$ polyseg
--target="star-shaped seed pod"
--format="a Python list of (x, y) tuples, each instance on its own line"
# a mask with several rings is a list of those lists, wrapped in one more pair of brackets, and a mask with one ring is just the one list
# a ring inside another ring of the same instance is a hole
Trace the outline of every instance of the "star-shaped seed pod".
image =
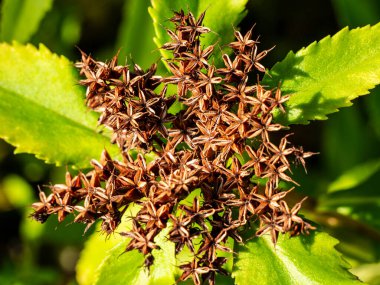
[[(178, 281), (183, 281), (191, 278), (195, 284), (215, 284), (215, 274), (228, 274), (223, 267), (227, 260), (220, 252), (233, 253), (226, 242), (230, 238), (239, 243), (245, 242), (242, 233), (250, 227), (255, 228), (255, 236), (270, 235), (275, 245), (279, 234), (288, 232), (292, 235), (307, 233), (314, 228), (298, 214), (305, 198), (290, 208), (287, 203), (287, 195), (293, 189), (289, 184), (299, 185), (291, 176), (293, 164), (298, 162), (305, 168), (305, 159), (314, 154), (292, 145), (282, 125), (276, 122), (273, 113), (277, 109), (284, 113), (289, 95), (282, 95), (280, 88), (268, 89), (260, 83), (260, 74), (266, 71), (261, 61), (270, 50), (260, 51), (258, 39), (252, 39), (253, 29), (244, 34), (235, 30), (236, 40), (228, 44), (234, 54), (222, 54), (223, 67), (216, 67), (211, 60), (217, 44), (204, 47), (201, 42), (201, 36), (211, 31), (202, 25), (205, 13), (196, 18), (191, 14), (180, 10), (169, 20), (175, 27), (166, 29), (171, 41), (161, 47), (174, 55), (166, 62), (171, 74), (166, 77), (156, 76), (157, 64), (144, 71), (139, 65), (127, 66), (117, 65), (117, 55), (108, 62), (98, 61), (81, 51), (82, 59), (76, 66), (84, 78), (79, 83), (87, 87), (86, 96), (87, 106), (100, 114), (99, 123), (112, 131), (112, 140), (120, 149), (121, 160), (114, 159), (104, 150), (99, 161), (91, 160), (92, 169), (88, 173), (66, 174), (66, 183), (49, 186), (50, 194), (40, 191), (40, 201), (32, 205), (35, 211), (31, 216), (43, 223), (51, 214), (57, 214), (60, 223), (70, 214), (76, 215), (74, 221), (86, 224), (86, 231), (97, 219), (102, 221), (102, 230), (108, 234), (115, 232), (125, 211), (132, 203), (140, 205), (138, 213), (131, 218), (131, 226), (127, 231), (118, 228), (119, 233), (129, 239), (126, 251), (137, 250), (145, 255), (145, 266), (150, 267), (154, 262), (152, 251), (159, 248), (154, 239), (163, 229), (170, 227), (166, 239), (175, 244), (175, 253), (178, 254), (187, 247), (193, 255), (192, 260), (179, 266), (183, 273)], [(174, 114), (169, 110), (176, 101), (183, 106)], [(169, 85), (175, 86), (175, 94), (167, 94)]]

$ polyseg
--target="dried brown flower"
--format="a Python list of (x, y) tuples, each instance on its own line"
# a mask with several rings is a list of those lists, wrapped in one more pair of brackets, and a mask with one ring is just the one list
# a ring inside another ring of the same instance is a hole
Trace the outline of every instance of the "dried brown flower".
[[(285, 103), (290, 96), (282, 96), (280, 88), (267, 90), (260, 82), (259, 72), (265, 72), (265, 68), (260, 62), (270, 50), (259, 51), (257, 40), (252, 39), (252, 29), (244, 35), (235, 30), (236, 41), (229, 44), (235, 55), (222, 54), (225, 67), (218, 68), (209, 61), (215, 46), (201, 47), (200, 36), (211, 31), (202, 25), (205, 12), (197, 19), (191, 14), (180, 10), (170, 20), (175, 26), (174, 30), (166, 29), (171, 41), (161, 48), (173, 52), (173, 57), (167, 63), (172, 75), (164, 78), (155, 75), (157, 67), (154, 63), (148, 70), (144, 71), (137, 65), (131, 67), (117, 65), (117, 55), (108, 63), (97, 61), (82, 51), (82, 61), (76, 64), (85, 78), (79, 82), (87, 87), (86, 100), (88, 107), (100, 113), (99, 123), (113, 131), (112, 141), (118, 145), (123, 157), (122, 161), (113, 160), (105, 150), (102, 154), (100, 161), (90, 161), (94, 169), (86, 174), (80, 172), (76, 177), (66, 174), (66, 183), (50, 186), (51, 194), (40, 193), (40, 201), (33, 204), (35, 219), (43, 223), (51, 214), (57, 214), (60, 222), (69, 214), (76, 214), (75, 221), (91, 225), (98, 219), (102, 220), (102, 230), (108, 234), (114, 232), (128, 206), (135, 202), (141, 207), (136, 216), (132, 217), (132, 228), (120, 234), (131, 239), (125, 251), (137, 249), (146, 256), (145, 264), (149, 267), (153, 262), (152, 250), (158, 248), (153, 239), (170, 223), (170, 229), (167, 238), (176, 244), (176, 255), (186, 246), (194, 255), (193, 261), (179, 266), (184, 271), (179, 281), (191, 278), (196, 285), (205, 281), (214, 285), (216, 273), (227, 274), (223, 267), (227, 259), (218, 255), (220, 251), (233, 252), (225, 243), (229, 236), (237, 242), (244, 242), (241, 233), (248, 227), (256, 227), (256, 237), (269, 233), (275, 245), (279, 233), (289, 232), (294, 235), (315, 229), (298, 215), (303, 200), (290, 207), (286, 201), (286, 196), (293, 188), (286, 190), (279, 187), (281, 181), (298, 185), (291, 177), (292, 164), (299, 161), (305, 168), (305, 159), (313, 154), (291, 145), (286, 134), (276, 142), (271, 135), (285, 128), (274, 121), (273, 110), (277, 108), (286, 113)], [(168, 110), (177, 99), (186, 107), (174, 115), (169, 114)], [(201, 195), (179, 205), (194, 189), (200, 189)], [(176, 94), (166, 95), (168, 84), (177, 86)], [(199, 235), (202, 239), (197, 246), (193, 242)], [(159, 85), (163, 85), (160, 93), (155, 90)], [(155, 159), (147, 159), (147, 154), (153, 155)]]

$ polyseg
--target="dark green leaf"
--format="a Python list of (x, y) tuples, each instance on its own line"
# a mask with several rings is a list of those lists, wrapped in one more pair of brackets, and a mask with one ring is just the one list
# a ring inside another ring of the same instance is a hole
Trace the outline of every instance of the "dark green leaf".
[(45, 15), (52, 7), (53, 0), (3, 0), (2, 6), (1, 29), (1, 39), (4, 41), (10, 41), (14, 40), (23, 43), (27, 42), (37, 30), (41, 21)]
[(332, 0), (333, 6), (338, 17), (338, 21), (342, 27), (346, 26), (355, 27), (364, 25), (369, 24), (376, 24), (379, 20), (380, 8), (379, 1), (375, 0), (367, 0), (363, 1), (351, 0)]
[[(338, 176), (359, 164), (363, 163), (377, 156), (377, 145), (376, 138), (365, 119), (363, 118), (359, 103), (349, 108), (345, 108), (336, 113), (332, 114), (327, 121), (323, 125), (321, 157), (325, 163), (324, 171), (328, 179), (336, 179)], [(373, 96), (369, 96), (367, 99)]]
[(380, 88), (378, 87), (377, 87), (371, 91), (371, 96), (366, 97), (365, 103), (366, 103), (367, 108), (369, 117), (369, 121), (372, 128), (373, 128), (376, 135), (379, 140), (380, 138), (380, 107), (379, 109), (380, 103)]
[(364, 231), (372, 232), (371, 235), (375, 235), (378, 240), (380, 236), (380, 197), (378, 189), (378, 182), (380, 178), (380, 171), (375, 171), (378, 167), (376, 161), (372, 161), (359, 167), (354, 168), (347, 173), (343, 174), (343, 178), (339, 179), (340, 183), (335, 182), (336, 188), (348, 188), (343, 191), (339, 191), (332, 192), (327, 195), (320, 197), (318, 204), (318, 210), (328, 212), (335, 212), (342, 216), (345, 216), (355, 221), (358, 226), (362, 227)]
[(116, 49), (120, 49), (119, 58), (122, 64), (125, 64), (126, 59), (132, 58), (132, 60), (142, 67), (147, 68), (160, 57), (160, 55), (153, 41), (154, 31), (152, 19), (149, 17), (148, 8), (150, 4), (150, 0), (133, 0), (129, 1), (127, 0), (124, 5), (123, 16), (123, 20), (120, 26)]
[(366, 163), (361, 164), (351, 169), (344, 173), (331, 183), (328, 188), (328, 192), (331, 193), (345, 190), (353, 188), (359, 185), (364, 182), (373, 175), (380, 170), (380, 159), (375, 159), (377, 160), (370, 161)]

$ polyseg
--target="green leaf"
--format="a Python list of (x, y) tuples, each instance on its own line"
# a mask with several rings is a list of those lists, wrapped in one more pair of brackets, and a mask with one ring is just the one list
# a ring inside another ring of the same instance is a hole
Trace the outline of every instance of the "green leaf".
[[(360, 104), (355, 104), (352, 107), (343, 109), (338, 112), (331, 115), (327, 121), (323, 124), (321, 156), (323, 160), (324, 164), (323, 170), (327, 178), (331, 180), (335, 179), (343, 173), (354, 167), (371, 159), (378, 154), (376, 151), (378, 143), (365, 118), (363, 118)], [(376, 96), (369, 96), (365, 99), (368, 99)], [(348, 127), (341, 127), (343, 126), (350, 126)]]
[[(173, 11), (178, 11), (181, 9), (192, 12), (196, 18), (203, 12), (206, 11), (206, 15), (203, 24), (213, 31), (201, 38), (201, 44), (204, 46), (208, 46), (217, 42), (218, 40), (218, 45), (222, 47), (234, 39), (233, 30), (246, 15), (245, 6), (248, 0), (228, 0), (224, 1), (204, 0), (184, 0), (180, 1), (162, 0), (151, 0), (152, 7), (149, 7), (149, 12), (153, 20), (156, 37), (153, 39), (159, 49), (164, 44), (170, 40), (170, 38), (167, 34), (165, 28), (171, 22), (167, 21), (173, 16)], [(166, 59), (171, 57), (171, 53), (167, 51), (161, 50), (162, 56)], [(215, 48), (215, 55), (217, 55), (219, 49)], [(215, 61), (219, 60), (220, 62), (219, 56), (215, 56)]]
[[(32, 208), (29, 206), (28, 208), (24, 209), (21, 223), (20, 224), (20, 234), (23, 238), (23, 240), (33, 242), (41, 243), (41, 238), (45, 231), (48, 223), (41, 224), (30, 218), (30, 217), (33, 212)], [(69, 233), (72, 234), (72, 232)]]
[[(118, 234), (112, 234), (107, 237), (99, 233), (100, 229), (100, 225), (98, 225), (98, 231), (94, 232), (86, 243), (84, 248), (81, 253), (79, 260), (76, 267), (77, 275), (77, 280), (80, 285), (87, 285), (94, 284), (97, 278), (97, 271), (98, 267), (102, 266), (102, 262), (110, 256), (110, 250), (116, 246), (121, 242), (125, 242), (125, 238), (122, 237)], [(136, 215), (140, 208), (138, 205), (132, 204), (128, 209), (122, 219), (122, 221), (118, 228), (120, 229), (127, 230), (130, 226), (130, 222), (127, 217)]]
[(270, 72), (264, 79), (264, 83), (274, 88), (280, 83), (283, 94), (292, 94), (287, 104), (288, 111), (286, 114), (276, 113), (277, 121), (287, 124), (307, 123), (311, 120), (320, 120), (327, 119), (326, 115), (335, 112), (342, 107), (350, 106), (353, 99), (359, 96), (369, 94), (368, 90), (380, 83), (380, 24), (369, 26), (352, 30), (345, 28), (332, 37), (329, 36), (302, 49), (296, 53), (290, 52), (283, 61), (274, 65)]
[[(359, 230), (358, 226), (360, 222), (361, 229), (360, 232), (371, 232), (368, 236), (373, 237), (376, 231), (376, 240), (378, 240), (380, 232), (380, 197), (378, 188), (378, 182), (380, 178), (380, 171), (374, 171), (378, 167), (375, 161), (371, 164), (363, 165), (362, 169), (353, 169), (351, 172), (353, 177), (347, 177), (347, 182), (342, 179), (341, 187), (345, 186), (348, 188), (343, 191), (336, 191), (320, 197), (318, 203), (318, 210), (324, 212), (337, 212), (341, 216), (345, 216), (356, 221), (355, 229)], [(349, 188), (347, 186), (355, 186)]]
[[(80, 285), (90, 285), (95, 283), (96, 277), (96, 272), (97, 268), (101, 265), (104, 259), (108, 256), (108, 252), (115, 246), (119, 243), (119, 239), (117, 234), (114, 234), (109, 237), (102, 235), (99, 231), (95, 231), (86, 243), (84, 248), (81, 253), (80, 258), (78, 262), (76, 267), (77, 275), (77, 280)], [(97, 228), (100, 230), (100, 227)]]
[(130, 57), (135, 62), (143, 68), (147, 68), (160, 57), (160, 55), (153, 41), (154, 31), (153, 24), (148, 12), (148, 8), (150, 4), (150, 0), (132, 0), (130, 1), (126, 0), (124, 6), (123, 15), (123, 19), (119, 29), (119, 33), (117, 42), (116, 49), (120, 49), (119, 58), (122, 64), (125, 64), (125, 60)]
[(33, 191), (30, 184), (26, 180), (19, 176), (14, 174), (12, 174), (5, 177), (0, 185), (0, 189), (5, 195), (10, 204), (15, 208), (21, 208), (29, 206), (34, 200)]
[(368, 283), (369, 284), (380, 284), (380, 263), (374, 263), (370, 264), (364, 264), (352, 269), (351, 272), (360, 277), (363, 281)]
[(4, 0), (2, 4), (1, 31), (1, 40), (9, 42), (13, 40), (23, 43), (28, 41), (38, 29), (40, 22), (44, 16), (52, 7), (53, 0)]
[(234, 251), (238, 253), (234, 266), (233, 276), (237, 285), (254, 284), (284, 284), (361, 284), (358, 280), (347, 271), (348, 265), (333, 247), (339, 242), (325, 233), (313, 233), (308, 236), (301, 236), (290, 238), (286, 235), (280, 235), (277, 245), (273, 246), (270, 237), (266, 236), (252, 240), (243, 245), (237, 245)]
[(332, 3), (336, 13), (338, 17), (338, 21), (342, 27), (349, 25), (349, 26), (354, 27), (360, 26), (368, 24), (373, 24), (377, 23), (379, 19), (380, 7), (378, 0), (368, 0), (364, 1), (350, 0), (333, 0)]
[[(153, 250), (153, 254), (155, 261), (151, 267), (149, 275), (144, 266), (144, 256), (136, 250), (128, 252), (124, 252), (128, 243), (128, 239), (116, 233), (107, 238), (95, 232), (87, 242), (77, 265), (77, 280), (80, 285), (101, 284), (158, 284), (174, 284), (176, 279), (175, 277), (179, 275), (179, 270), (176, 264), (174, 243), (167, 241), (166, 236), (170, 228), (168, 227), (161, 232), (155, 239), (156, 244), (162, 249)], [(124, 232), (130, 229), (131, 223), (128, 217), (136, 215), (140, 207), (133, 204), (123, 217), (122, 223), (118, 227), (117, 232)]]
[(154, 264), (150, 269), (150, 273), (144, 266), (144, 255), (136, 250), (128, 252), (125, 252), (127, 242), (127, 238), (121, 238), (119, 243), (109, 251), (109, 255), (98, 268), (98, 278), (95, 283), (95, 285), (100, 284), (104, 285), (119, 284), (145, 284), (158, 285), (175, 284), (175, 275), (178, 275), (177, 270), (175, 256), (174, 244), (166, 240), (166, 235), (169, 229), (168, 227), (155, 238), (156, 243), (162, 249), (154, 250), (152, 254), (155, 258)]
[(380, 159), (375, 160), (371, 161), (359, 165), (349, 170), (343, 174), (330, 184), (328, 188), (328, 192), (331, 193), (345, 190), (353, 188), (363, 183), (364, 182), (377, 172), (379, 171), (380, 167)]
[(106, 285), (117, 284), (122, 284), (126, 285), (131, 284), (148, 284), (146, 283), (136, 283), (135, 281), (136, 279), (141, 280), (145, 279), (144, 265), (144, 257), (141, 253), (136, 250), (122, 254), (125, 250), (126, 246), (125, 240), (124, 243), (120, 243), (110, 250), (110, 256), (104, 260), (103, 260), (99, 268), (99, 277), (94, 285), (102, 284)]
[(369, 122), (375, 133), (378, 140), (380, 139), (380, 108), (377, 106), (380, 106), (380, 88), (378, 85), (376, 88), (371, 91), (371, 96), (366, 97), (365, 103), (367, 108), (369, 118)]
[(101, 150), (105, 148), (113, 154), (119, 153), (117, 147), (110, 144), (108, 137), (100, 134), (96, 131), (97, 119), (96, 114), (88, 110), (85, 106), (83, 96), (84, 90), (78, 86), (73, 66), (66, 58), (55, 55), (42, 45), (38, 49), (30, 45), (23, 46), (16, 43), (10, 45), (3, 43), (0, 48), (0, 137), (16, 147), (16, 153), (25, 152), (33, 154), (49, 163), (60, 165), (70, 164), (80, 168), (88, 167), (91, 159), (100, 157)]

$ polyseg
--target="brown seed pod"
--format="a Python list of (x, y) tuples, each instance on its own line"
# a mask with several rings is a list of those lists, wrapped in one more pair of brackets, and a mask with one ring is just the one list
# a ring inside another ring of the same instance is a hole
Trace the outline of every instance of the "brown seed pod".
[[(40, 193), (40, 201), (33, 204), (35, 219), (43, 223), (51, 214), (57, 214), (60, 222), (69, 214), (76, 214), (74, 222), (86, 223), (89, 228), (97, 219), (102, 220), (102, 230), (108, 234), (114, 232), (129, 205), (134, 202), (141, 207), (137, 214), (131, 218), (132, 227), (127, 231), (121, 230), (121, 235), (130, 238), (125, 251), (137, 249), (146, 256), (145, 266), (149, 268), (154, 263), (152, 251), (159, 248), (154, 239), (166, 226), (171, 227), (166, 238), (175, 244), (176, 255), (186, 247), (194, 254), (193, 260), (179, 267), (183, 272), (178, 282), (191, 278), (196, 285), (205, 282), (215, 284), (215, 273), (228, 274), (223, 268), (226, 258), (218, 256), (220, 251), (233, 252), (225, 243), (229, 237), (240, 243), (244, 242), (241, 233), (249, 227), (256, 227), (256, 236), (270, 234), (274, 245), (280, 233), (289, 232), (293, 235), (305, 233), (315, 228), (298, 215), (304, 199), (290, 208), (286, 201), (287, 195), (293, 188), (287, 190), (279, 187), (281, 181), (299, 185), (291, 178), (293, 162), (299, 162), (305, 167), (305, 159), (314, 154), (291, 145), (288, 134), (276, 139), (272, 136), (285, 128), (274, 121), (273, 112), (276, 108), (286, 113), (285, 104), (290, 95), (282, 95), (280, 87), (268, 89), (261, 84), (257, 73), (265, 72), (265, 68), (260, 62), (270, 50), (259, 51), (259, 41), (252, 39), (252, 29), (243, 36), (239, 31), (235, 31), (236, 40), (229, 44), (235, 54), (222, 56), (224, 67), (218, 68), (210, 61), (215, 45), (203, 47), (201, 43), (201, 35), (211, 30), (202, 26), (205, 12), (196, 19), (193, 14), (182, 11), (175, 12), (170, 21), (176, 27), (167, 30), (170, 41), (161, 47), (172, 52), (174, 56), (166, 61), (171, 75), (162, 78), (155, 74), (157, 67), (155, 63), (145, 72), (136, 63), (133, 67), (117, 65), (117, 55), (108, 63), (97, 61), (81, 51), (82, 59), (76, 66), (85, 78), (79, 83), (87, 87), (86, 100), (88, 107), (100, 113), (99, 123), (113, 131), (112, 140), (120, 148), (122, 160), (113, 160), (105, 150), (99, 162), (92, 160), (93, 171), (73, 177), (68, 172), (65, 183), (50, 187), (51, 194)], [(177, 99), (184, 107), (175, 114), (169, 114), (171, 106)], [(168, 85), (174, 85), (177, 89), (176, 94), (167, 95)], [(198, 195), (186, 198), (197, 189)], [(161, 92), (154, 90), (161, 84)]]

